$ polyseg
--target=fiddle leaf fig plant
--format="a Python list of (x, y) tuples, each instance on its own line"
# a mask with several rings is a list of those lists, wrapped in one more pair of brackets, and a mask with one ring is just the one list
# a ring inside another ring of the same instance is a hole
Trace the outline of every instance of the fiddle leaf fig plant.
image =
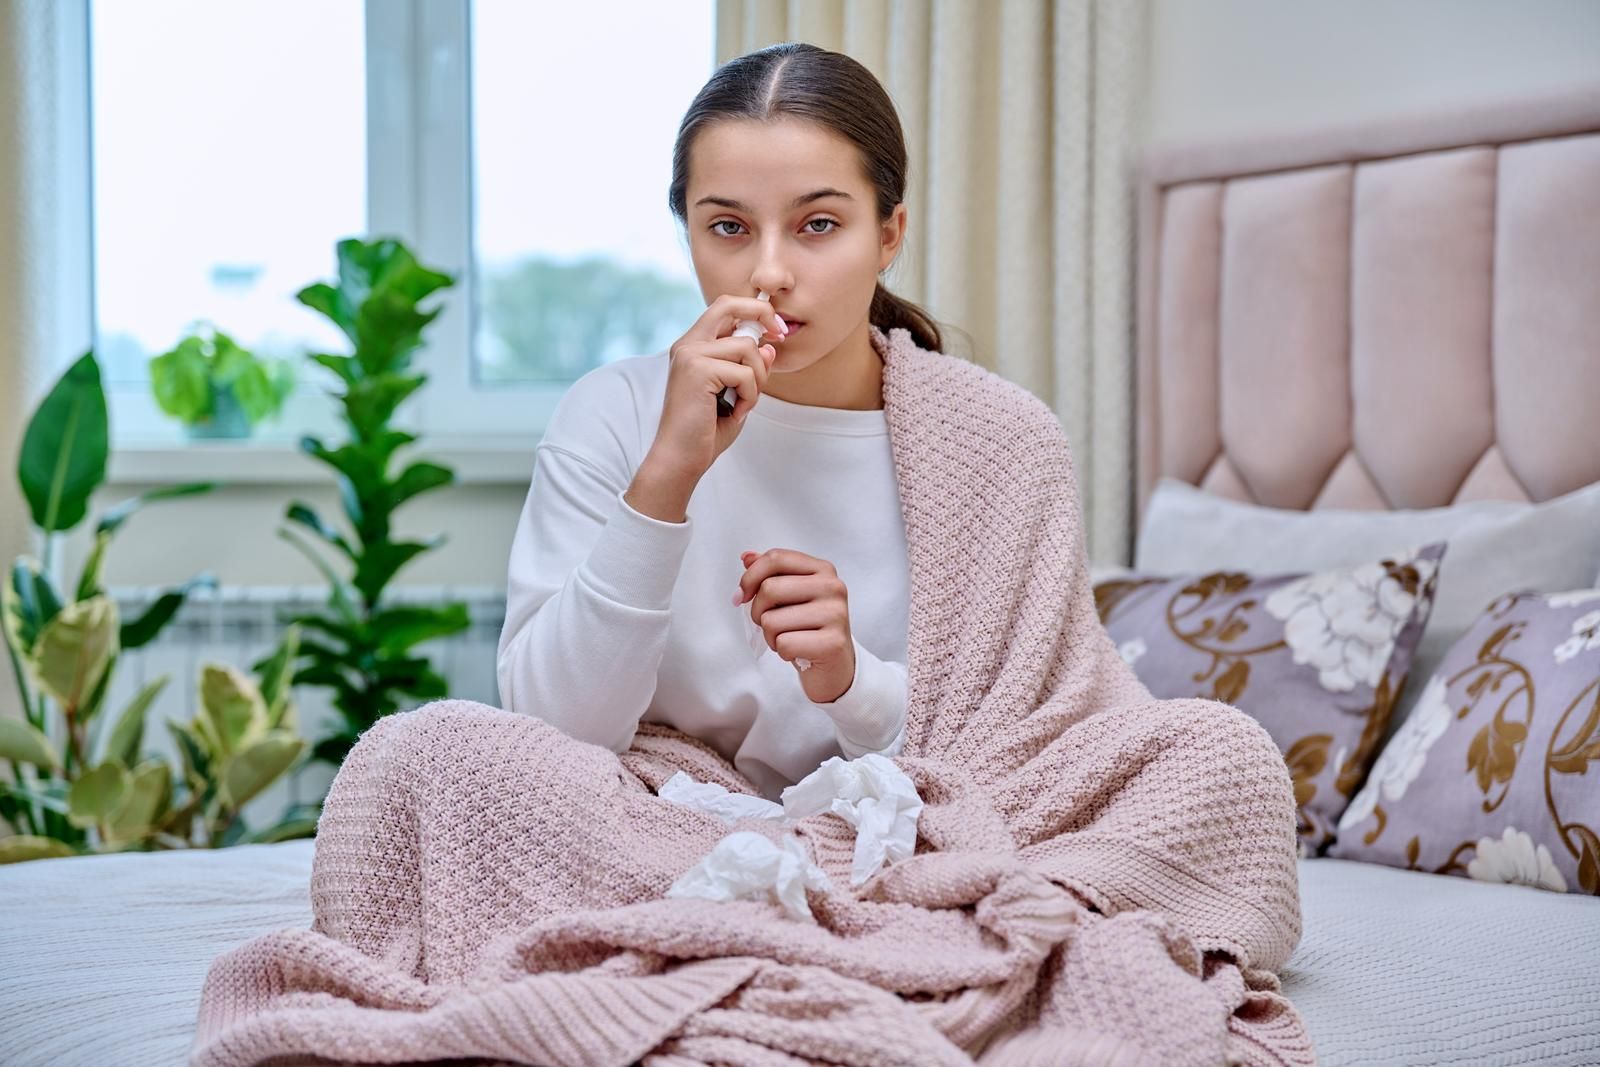
[(341, 721), (334, 731), (315, 742), (314, 757), (338, 764), (364, 730), (405, 704), (444, 696), (448, 683), (415, 648), (423, 642), (464, 630), (469, 621), (465, 604), (393, 605), (385, 596), (390, 582), (403, 567), (444, 542), (443, 535), (417, 541), (396, 536), (392, 525), (397, 510), (411, 499), (454, 482), (454, 472), (425, 459), (398, 459), (418, 438), (392, 425), (400, 405), (427, 381), (410, 366), (425, 329), (441, 311), (419, 307), (428, 297), (454, 284), (452, 276), (421, 266), (403, 243), (392, 239), (351, 239), (338, 243), (336, 281), (309, 285), (297, 295), (302, 303), (326, 316), (351, 341), (351, 354), (312, 354), (311, 359), (337, 376), (336, 397), (347, 437), (333, 444), (309, 435), (301, 441), (302, 450), (331, 469), (338, 486), (345, 523), (338, 527), (301, 500), (290, 503), (281, 535), (306, 554), (329, 584), (326, 609), (293, 620), (307, 631), (295, 683), (329, 688)]
[[(175, 798), (173, 775), (165, 761), (141, 757), (146, 716), (167, 683), (162, 677), (147, 685), (113, 718), (105, 705), (120, 656), (155, 639), (194, 590), (215, 585), (207, 574), (166, 591), (138, 616), (125, 621), (101, 584), (106, 550), (123, 523), (150, 502), (208, 492), (210, 482), (165, 487), (124, 501), (100, 515), (80, 576), (68, 596), (56, 581), (55, 557), (60, 538), (88, 517), (91, 497), (105, 479), (109, 445), (108, 418), (99, 368), (91, 351), (74, 363), (42, 401), (24, 434), (17, 476), (43, 547), (42, 558), (20, 557), (0, 581), (0, 627), (21, 700), (21, 717), (0, 716), (0, 761), (9, 765), (10, 781), (0, 783), (0, 817), (16, 832), (0, 837), (0, 863), (126, 848), (172, 847), (193, 844), (194, 823), (201, 822), (204, 844), (229, 843), (245, 834), (237, 809), (286, 768), (284, 731), (294, 729), (286, 679), (299, 634), (291, 629), (279, 651), (263, 717), (234, 711), (228, 722), (249, 722), (248, 731), (227, 734), (235, 749), (249, 748), (249, 756), (200, 745), (204, 769), (186, 778), (187, 796)], [(270, 832), (294, 833), (303, 821)], [(267, 738), (272, 746), (258, 752), (253, 746)], [(203, 705), (216, 703), (202, 685)], [(230, 675), (235, 690), (248, 690)]]

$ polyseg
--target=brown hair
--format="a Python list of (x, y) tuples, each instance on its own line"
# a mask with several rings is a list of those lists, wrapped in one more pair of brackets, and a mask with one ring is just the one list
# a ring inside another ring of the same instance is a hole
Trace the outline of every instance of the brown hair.
[[(669, 205), (676, 218), (685, 224), (689, 152), (698, 133), (713, 122), (729, 119), (771, 120), (784, 115), (808, 119), (844, 137), (859, 149), (866, 175), (876, 190), (878, 219), (885, 222), (905, 196), (907, 153), (899, 117), (887, 92), (867, 68), (848, 56), (805, 43), (789, 42), (770, 46), (732, 60), (718, 68), (690, 105), (679, 128), (673, 152)], [(942, 351), (940, 327), (924, 309), (891, 293), (880, 281), (876, 285), (869, 311), (869, 321), (886, 331), (897, 327), (907, 329), (918, 346), (928, 350)]]

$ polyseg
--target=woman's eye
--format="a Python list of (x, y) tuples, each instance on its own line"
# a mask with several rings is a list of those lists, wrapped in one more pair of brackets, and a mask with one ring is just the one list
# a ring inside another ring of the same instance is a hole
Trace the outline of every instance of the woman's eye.
[(737, 227), (741, 225), (733, 220), (719, 220), (711, 224), (711, 230), (721, 236), (735, 236), (738, 234), (718, 229), (718, 227), (725, 226), (730, 226)]
[(809, 232), (820, 234), (830, 232), (832, 228), (837, 228), (839, 224), (834, 220), (826, 218), (819, 218), (808, 221), (805, 225), (809, 228), (815, 226), (820, 223), (829, 226), (830, 229), (811, 229)]

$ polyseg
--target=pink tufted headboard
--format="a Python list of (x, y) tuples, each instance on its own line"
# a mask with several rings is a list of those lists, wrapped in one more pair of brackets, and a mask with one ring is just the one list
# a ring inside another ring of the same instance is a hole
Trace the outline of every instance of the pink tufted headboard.
[(1157, 477), (1171, 476), (1232, 498), (1287, 508), (1415, 508), (1483, 498), (1544, 500), (1600, 479), (1600, 83), (1544, 97), (1286, 138), (1170, 147), (1148, 153), (1141, 169), (1137, 340), (1138, 499), (1140, 514)]

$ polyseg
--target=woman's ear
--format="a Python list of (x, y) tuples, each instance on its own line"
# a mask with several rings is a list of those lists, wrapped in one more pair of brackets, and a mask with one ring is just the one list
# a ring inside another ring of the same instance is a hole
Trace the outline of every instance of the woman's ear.
[(881, 251), (880, 258), (880, 272), (887, 269), (893, 262), (903, 242), (907, 224), (907, 207), (903, 202), (896, 205), (889, 218), (882, 223), (880, 234)]

